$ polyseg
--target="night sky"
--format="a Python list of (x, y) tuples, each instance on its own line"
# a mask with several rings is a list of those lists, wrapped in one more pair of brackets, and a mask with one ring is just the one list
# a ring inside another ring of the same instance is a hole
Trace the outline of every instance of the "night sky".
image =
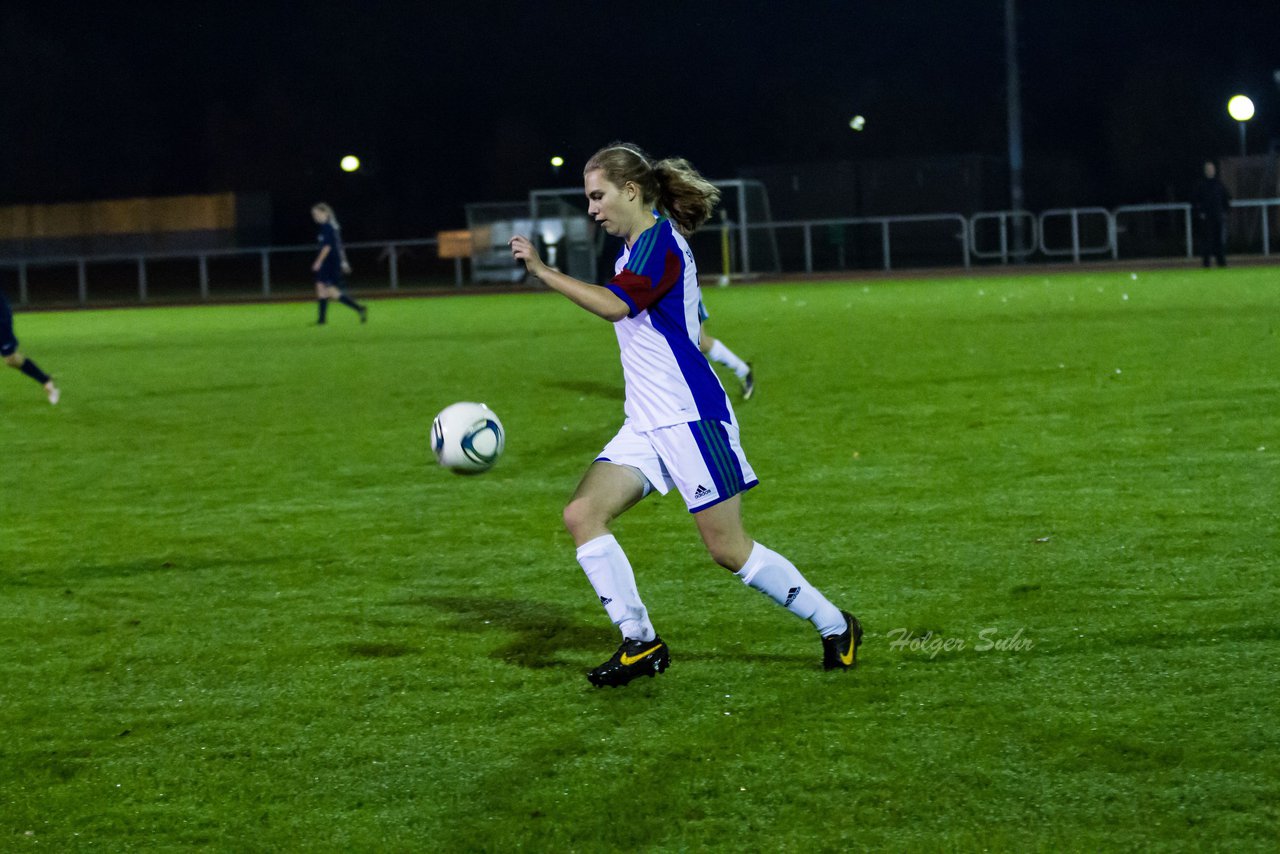
[[(683, 154), (711, 178), (736, 178), (740, 169), (763, 164), (937, 154), (1006, 155), (1002, 0), (879, 0), (875, 2), (531, 2), (304, 3), (102, 4), (8, 0), (1, 10), (0, 205), (218, 191), (267, 192), (273, 199), (276, 241), (311, 238), (308, 204), (322, 197), (339, 207), (350, 239), (421, 236), (464, 225), (464, 202), (524, 198), (530, 188), (579, 185), (582, 159), (618, 137), (638, 142), (655, 155)], [(1027, 198), (1029, 208), (1184, 199), (1204, 157), (1238, 154), (1238, 128), (1224, 108), (1230, 94), (1249, 93), (1259, 112), (1247, 129), (1251, 153), (1280, 149), (1280, 2), (1276, 0), (1018, 0), (1024, 134), (1028, 172), (1056, 164), (1073, 181), (1037, 183)], [(366, 161), (362, 173), (343, 175), (336, 164), (349, 151)], [(553, 153), (567, 158), (560, 176), (547, 165)], [(854, 113), (867, 117), (860, 135), (847, 126)]]

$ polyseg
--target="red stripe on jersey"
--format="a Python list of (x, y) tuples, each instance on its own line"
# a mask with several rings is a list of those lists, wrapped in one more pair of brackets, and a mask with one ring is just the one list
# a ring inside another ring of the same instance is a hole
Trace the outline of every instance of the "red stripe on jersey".
[(668, 293), (681, 278), (683, 274), (682, 264), (680, 254), (672, 250), (668, 250), (665, 258), (663, 274), (655, 286), (650, 278), (625, 269), (614, 277), (610, 283), (623, 291), (635, 306), (635, 313), (645, 310)]

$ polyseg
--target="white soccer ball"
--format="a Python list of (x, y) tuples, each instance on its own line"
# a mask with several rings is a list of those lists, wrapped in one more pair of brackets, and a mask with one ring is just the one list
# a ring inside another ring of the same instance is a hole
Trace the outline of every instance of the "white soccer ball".
[(494, 465), (503, 452), (506, 434), (497, 415), (483, 403), (459, 402), (448, 406), (435, 417), (431, 431), (431, 448), (440, 465), (460, 474), (473, 474), (486, 471)]

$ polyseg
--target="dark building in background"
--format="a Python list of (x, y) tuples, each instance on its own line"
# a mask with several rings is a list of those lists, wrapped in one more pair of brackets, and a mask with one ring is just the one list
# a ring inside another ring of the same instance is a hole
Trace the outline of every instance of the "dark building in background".
[(879, 158), (852, 161), (776, 164), (743, 168), (741, 177), (760, 181), (766, 186), (775, 220), (844, 218), (945, 213), (968, 214), (1007, 207), (1008, 191), (1007, 171), (1001, 158), (973, 154), (944, 156)]
[(271, 243), (272, 220), (270, 196), (264, 193), (221, 193), (174, 196), (163, 196), (0, 207), (0, 259), (26, 259), (46, 257), (88, 257), (176, 253), (181, 254), (232, 248), (265, 246)]

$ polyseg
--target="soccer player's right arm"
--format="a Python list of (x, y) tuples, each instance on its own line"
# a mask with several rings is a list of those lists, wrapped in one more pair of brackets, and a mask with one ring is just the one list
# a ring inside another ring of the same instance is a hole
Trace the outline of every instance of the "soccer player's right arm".
[(620, 298), (610, 290), (598, 285), (583, 282), (544, 265), (540, 273), (535, 274), (543, 283), (564, 295), (577, 305), (611, 322), (615, 322), (628, 316), (631, 308)]
[(610, 289), (578, 280), (558, 270), (550, 268), (543, 262), (529, 239), (523, 236), (515, 236), (510, 242), (514, 258), (524, 262), (529, 273), (579, 306), (611, 322), (615, 322), (628, 316), (631, 310), (630, 306)]

